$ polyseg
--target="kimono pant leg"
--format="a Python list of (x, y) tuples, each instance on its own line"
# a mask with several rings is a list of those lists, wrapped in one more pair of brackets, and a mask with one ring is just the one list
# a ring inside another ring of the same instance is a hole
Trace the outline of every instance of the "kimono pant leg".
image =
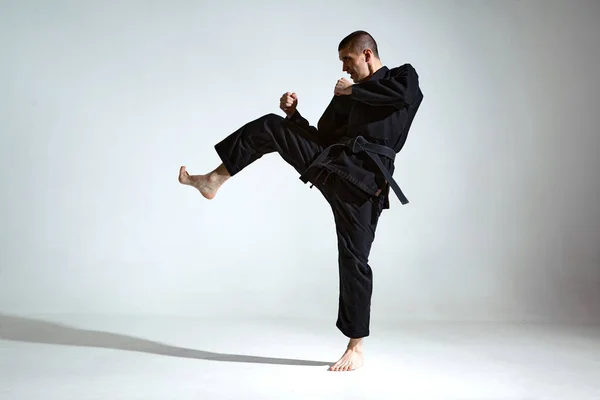
[(370, 323), (371, 301), (373, 289), (373, 274), (369, 262), (370, 251), (375, 238), (376, 227), (383, 208), (384, 198), (369, 196), (343, 178), (332, 175), (328, 179), (334, 181), (321, 189), (333, 210), (338, 243), (339, 294), (338, 316), (336, 325), (343, 334), (350, 338), (361, 338), (370, 335)]
[(215, 145), (215, 149), (227, 170), (232, 177), (263, 156), (270, 153), (277, 152), (284, 160), (301, 174), (307, 168), (323, 147), (308, 138), (308, 133), (290, 121), (276, 114), (268, 114), (245, 124)]

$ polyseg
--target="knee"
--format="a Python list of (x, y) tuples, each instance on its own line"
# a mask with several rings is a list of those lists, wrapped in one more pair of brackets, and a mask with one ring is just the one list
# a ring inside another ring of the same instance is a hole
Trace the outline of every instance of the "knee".
[(264, 122), (266, 123), (273, 122), (280, 122), (284, 120), (284, 117), (274, 113), (264, 114), (260, 119)]
[(283, 117), (279, 115), (272, 113), (264, 115), (258, 119), (259, 124), (267, 131), (274, 135), (281, 131), (285, 123), (285, 121)]

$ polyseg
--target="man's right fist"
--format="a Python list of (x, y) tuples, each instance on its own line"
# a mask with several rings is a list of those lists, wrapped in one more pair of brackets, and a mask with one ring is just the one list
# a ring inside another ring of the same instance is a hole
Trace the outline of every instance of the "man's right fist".
[(281, 110), (285, 112), (289, 118), (295, 111), (298, 103), (298, 99), (296, 93), (285, 92), (280, 99), (280, 106)]

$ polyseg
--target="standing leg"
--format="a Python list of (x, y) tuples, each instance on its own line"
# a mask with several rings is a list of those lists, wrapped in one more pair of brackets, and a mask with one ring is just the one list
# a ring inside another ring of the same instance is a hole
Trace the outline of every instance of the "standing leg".
[(283, 159), (300, 173), (304, 171), (319, 151), (323, 150), (322, 146), (307, 138), (306, 133), (300, 128), (291, 122), (276, 114), (269, 114), (247, 123), (215, 145), (215, 149), (222, 161), (221, 165), (205, 175), (188, 175), (185, 166), (180, 167), (179, 182), (197, 188), (206, 199), (213, 199), (222, 184), (264, 155), (275, 152), (279, 153)]
[(340, 178), (334, 178), (336, 182), (331, 187), (335, 190), (329, 190), (325, 192), (333, 211), (338, 242), (339, 278), (339, 307), (336, 325), (341, 332), (350, 339), (346, 350), (342, 357), (329, 369), (335, 371), (346, 371), (356, 369), (363, 365), (362, 343), (364, 338), (370, 335), (370, 314), (373, 285), (373, 276), (369, 261), (370, 252), (375, 236), (376, 227), (382, 210), (383, 202), (381, 197), (374, 197), (364, 194), (357, 188)]

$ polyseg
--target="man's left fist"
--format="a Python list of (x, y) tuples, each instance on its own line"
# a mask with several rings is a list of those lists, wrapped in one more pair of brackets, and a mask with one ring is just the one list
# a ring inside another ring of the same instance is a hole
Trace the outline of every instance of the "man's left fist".
[(350, 81), (345, 78), (342, 78), (337, 81), (334, 91), (335, 96), (346, 95), (350, 95), (352, 92), (352, 85), (353, 85)]

